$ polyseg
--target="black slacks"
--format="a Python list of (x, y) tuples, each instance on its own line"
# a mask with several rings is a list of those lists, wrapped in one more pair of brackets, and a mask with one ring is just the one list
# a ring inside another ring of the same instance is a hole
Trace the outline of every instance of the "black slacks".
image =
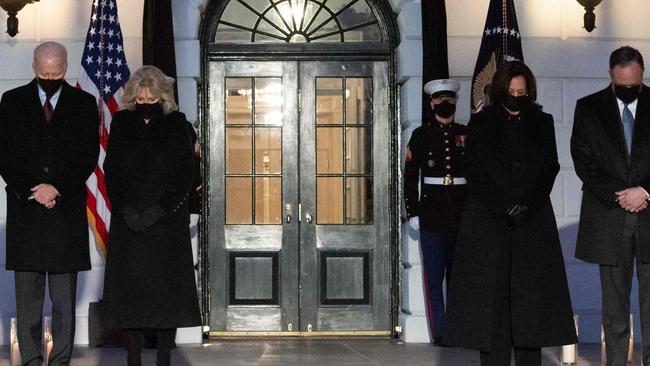
[(42, 341), (43, 327), (42, 322), (45, 291), (45, 282), (47, 277), (50, 298), (52, 303), (52, 329), (53, 347), (49, 356), (49, 366), (61, 366), (69, 365), (71, 357), (75, 331), (76, 286), (77, 278), (77, 273), (55, 273), (15, 271), (16, 306), (17, 316), (17, 334), (23, 366), (40, 366), (43, 361), (42, 351), (43, 347)]
[(650, 366), (650, 263), (642, 263), (639, 259), (639, 247), (634, 233), (625, 237), (621, 245), (621, 261), (619, 265), (600, 265), (600, 274), (602, 293), (602, 322), (605, 335), (607, 362), (607, 366), (626, 366), (629, 348), (630, 326), (630, 298), (635, 259), (636, 257), (636, 269), (639, 286), (639, 297), (642, 343), (642, 355), (643, 365)]
[[(139, 328), (129, 328), (123, 329), (124, 343), (124, 347), (127, 351), (127, 366), (141, 366), (141, 354), (144, 343), (144, 333), (145, 329)], [(171, 357), (170, 352), (175, 344), (176, 328), (171, 328), (169, 329), (146, 329), (155, 331), (157, 348), (157, 357), (156, 366), (171, 366)]]

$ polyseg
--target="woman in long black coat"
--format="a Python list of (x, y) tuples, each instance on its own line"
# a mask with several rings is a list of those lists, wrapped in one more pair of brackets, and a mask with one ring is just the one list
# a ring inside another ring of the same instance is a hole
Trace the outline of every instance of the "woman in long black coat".
[(128, 365), (139, 365), (143, 341), (143, 328), (155, 328), (158, 339), (157, 365), (168, 365), (176, 327), (200, 326), (201, 321), (195, 282), (189, 228), (188, 195), (193, 179), (193, 152), (186, 119), (183, 114), (176, 111), (172, 88), (174, 81), (152, 66), (144, 66), (132, 75), (126, 85), (122, 104), (124, 109), (117, 113), (112, 121), (108, 152), (104, 165), (108, 195), (112, 205), (112, 212), (102, 306), (103, 321), (109, 326), (124, 329), (128, 361)]
[(552, 116), (543, 112), (536, 103), (536, 85), (534, 75), (523, 63), (514, 61), (502, 65), (494, 75), (491, 92), (492, 104), (473, 116), (469, 124), (469, 134), (465, 151), (465, 175), (468, 183), (469, 193), (461, 222), (451, 278), (444, 337), (443, 342), (452, 345), (481, 350), (481, 366), (510, 365), (511, 349), (515, 349), (516, 365), (541, 365), (541, 347), (577, 343), (563, 259), (553, 210), (549, 196), (559, 169)]

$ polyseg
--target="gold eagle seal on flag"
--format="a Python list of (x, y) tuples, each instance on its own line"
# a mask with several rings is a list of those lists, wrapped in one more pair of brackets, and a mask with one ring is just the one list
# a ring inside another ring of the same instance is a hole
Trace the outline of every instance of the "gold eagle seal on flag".
[(496, 71), (497, 67), (497, 62), (495, 53), (493, 52), (488, 63), (486, 65), (477, 76), (472, 86), (472, 99), (473, 103), (472, 108), (472, 113), (476, 113), (481, 107), (490, 104), (489, 95), (489, 89), (491, 85), (492, 78)]

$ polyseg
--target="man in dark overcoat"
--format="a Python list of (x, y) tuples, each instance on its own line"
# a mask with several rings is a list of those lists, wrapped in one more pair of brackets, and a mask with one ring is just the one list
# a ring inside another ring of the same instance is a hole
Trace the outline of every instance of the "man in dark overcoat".
[(606, 345), (607, 365), (626, 365), (630, 332), (629, 318), (630, 310), (630, 295), (634, 264), (637, 271), (640, 304), (643, 365), (650, 365), (650, 218), (647, 208), (648, 191), (650, 191), (650, 89), (643, 84), (644, 65), (642, 55), (634, 48), (626, 46), (613, 51), (610, 57), (610, 85), (598, 92), (578, 100), (576, 105), (571, 145), (571, 151), (576, 172), (582, 182), (582, 201), (578, 236), (575, 257), (585, 261), (599, 264), (602, 295), (602, 319)]
[(86, 199), (85, 182), (96, 166), (99, 146), (97, 105), (94, 97), (66, 83), (64, 78), (67, 67), (67, 52), (63, 46), (54, 42), (44, 42), (34, 49), (33, 68), (36, 78), (28, 84), (6, 92), (0, 103), (0, 174), (6, 183), (7, 216), (6, 229), (6, 269), (15, 271), (17, 325), (19, 346), (23, 365), (39, 365), (43, 364), (42, 345), (42, 316), (46, 279), (52, 304), (52, 325), (53, 347), (49, 356), (49, 366), (69, 365), (74, 338), (77, 271), (90, 270), (89, 240), (85, 205)]

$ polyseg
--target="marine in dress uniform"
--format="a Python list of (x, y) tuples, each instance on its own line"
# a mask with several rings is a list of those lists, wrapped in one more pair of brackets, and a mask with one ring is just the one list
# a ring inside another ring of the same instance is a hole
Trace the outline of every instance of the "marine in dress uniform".
[(420, 232), (420, 244), (422, 259), (424, 289), (428, 322), (433, 344), (440, 342), (445, 309), (442, 285), (446, 277), (448, 286), (457, 229), (467, 194), (466, 182), (463, 174), (461, 162), (468, 128), (454, 121), (457, 97), (460, 86), (458, 81), (447, 79), (441, 79), (425, 83), (424, 91), (431, 96), (431, 107), (434, 111), (436, 120), (413, 131), (408, 147), (404, 173), (405, 205), (410, 228)]

